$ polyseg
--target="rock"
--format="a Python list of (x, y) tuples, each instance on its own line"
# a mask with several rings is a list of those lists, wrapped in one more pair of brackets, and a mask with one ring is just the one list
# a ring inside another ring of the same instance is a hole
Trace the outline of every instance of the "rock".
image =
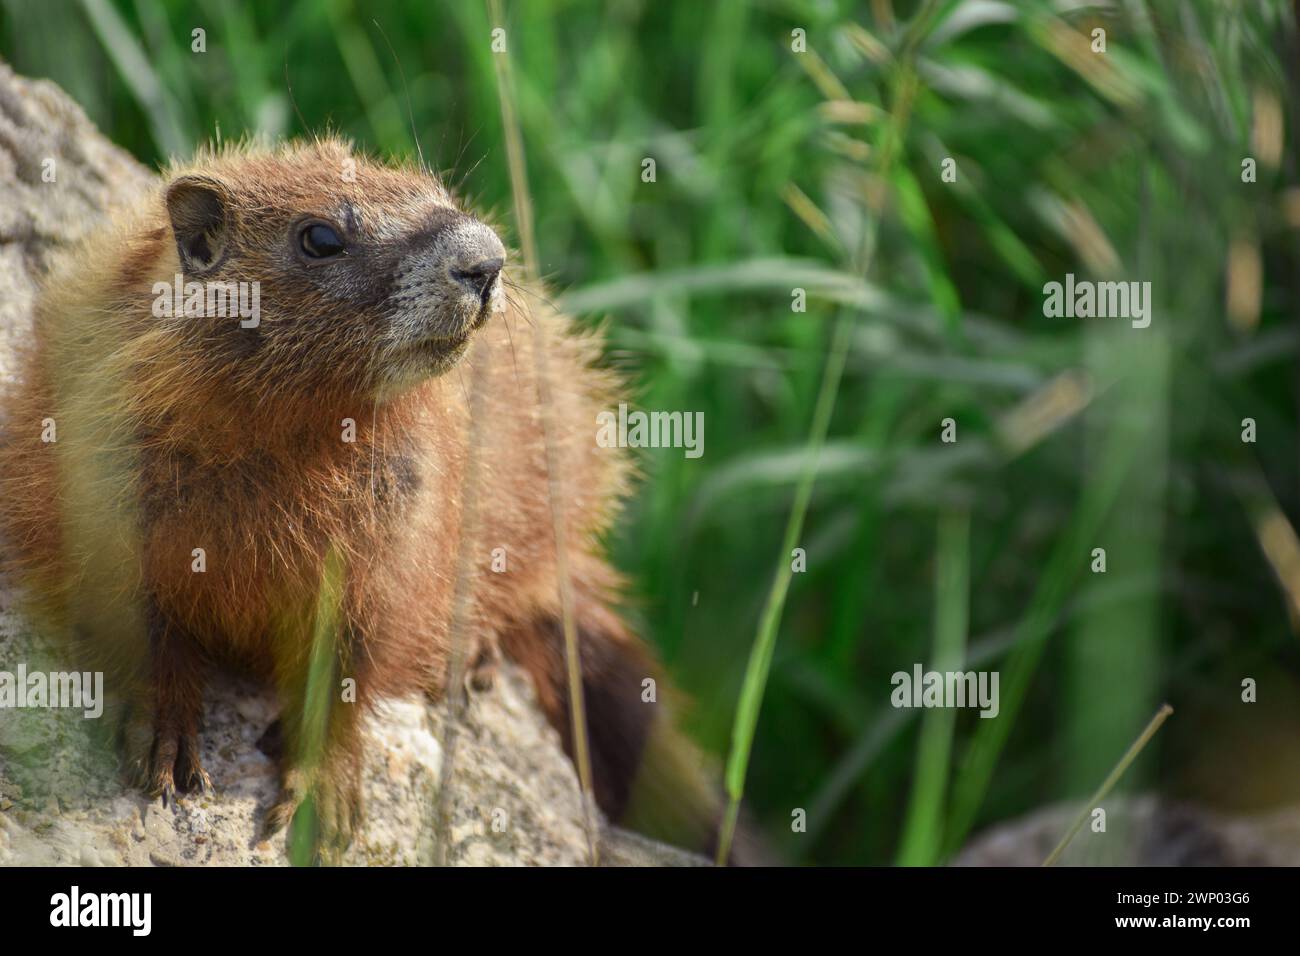
[(12, 375), (13, 340), (27, 332), (38, 276), (52, 250), (84, 235), (111, 205), (129, 202), (152, 184), (152, 176), (142, 165), (99, 135), (82, 110), (52, 82), (20, 78), (4, 62), (0, 62), (0, 219), (0, 380)]
[[(203, 759), (216, 791), (165, 807), (125, 787), (111, 739), (111, 712), (98, 721), (68, 709), (0, 709), (0, 865), (286, 865), (285, 838), (261, 841), (258, 829), (277, 792), (276, 770), (255, 744), (277, 713), (268, 690), (227, 678), (217, 678), (205, 698)], [(585, 865), (589, 859), (581, 794), (573, 768), (535, 703), (531, 686), (521, 672), (506, 664), (491, 691), (472, 693), (458, 733), (445, 803), (450, 833), (446, 840), (434, 824), (444, 757), (443, 710), (423, 700), (389, 701), (370, 720), (364, 783), (367, 822), (344, 863), (378, 865), (443, 862), (466, 865)], [(0, 381), (12, 378), (14, 344), (28, 333), (35, 287), (52, 251), (80, 237), (114, 204), (128, 201), (155, 183), (149, 171), (98, 134), (79, 107), (50, 82), (22, 79), (0, 61)], [(15, 610), (14, 593), (0, 581), (0, 671), (68, 669)], [(687, 854), (604, 827), (611, 860), (637, 865), (670, 865), (699, 862)]]
[[(214, 795), (183, 797), (169, 808), (125, 788), (109, 732), (111, 708), (99, 722), (68, 709), (11, 709), (0, 712), (0, 789), (11, 806), (2, 813), (7, 840), (0, 848), (0, 865), (275, 865), (287, 863), (283, 839), (259, 840), (260, 821), (278, 791), (275, 766), (256, 746), (277, 708), (268, 691), (233, 679), (218, 679), (204, 702), (203, 759), (215, 785)], [(581, 798), (574, 771), (533, 702), (531, 686), (520, 672), (506, 664), (493, 690), (472, 695), (458, 736), (451, 778), (449, 863), (481, 865), (525, 864), (582, 865), (588, 861)], [(344, 863), (379, 865), (430, 863), (434, 860), (436, 794), (444, 757), (441, 709), (419, 699), (387, 701), (368, 721), (370, 743), (364, 777), (367, 824)], [(56, 670), (60, 665), (14, 612), (0, 614), (0, 670)]]
[[(1106, 801), (1106, 833), (1092, 833), (1089, 819), (1067, 847), (1059, 865), (1216, 866), (1300, 866), (1300, 807), (1286, 808), (1260, 815), (1232, 816), (1151, 795), (1129, 798), (1112, 797)], [(1079, 809), (1078, 804), (1045, 807), (1014, 821), (998, 824), (975, 838), (952, 863), (958, 866), (1040, 866), (1069, 828)]]

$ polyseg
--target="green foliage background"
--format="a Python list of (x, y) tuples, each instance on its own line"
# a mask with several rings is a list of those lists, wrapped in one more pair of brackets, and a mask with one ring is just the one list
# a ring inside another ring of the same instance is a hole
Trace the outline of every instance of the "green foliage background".
[[(493, 26), (506, 27), (543, 268), (568, 309), (586, 321), (608, 319), (610, 360), (635, 373), (641, 407), (705, 412), (705, 456), (653, 451), (612, 550), (636, 585), (632, 614), (693, 700), (688, 729), (723, 760), (751, 646), (778, 565), (836, 321), (848, 321), (845, 364), (801, 539), (808, 568), (791, 579), (749, 767), (746, 798), (766, 839), (792, 862), (941, 863), (978, 828), (1055, 800), (1083, 801), (1165, 699), (1177, 713), (1125, 777), (1121, 789), (1153, 789), (1231, 809), (1261, 809), (1300, 798), (1300, 663), (1294, 626), (1300, 593), (1296, 350), (1300, 347), (1300, 189), (1291, 141), (1297, 49), (1292, 12), (1279, 0), (1123, 0), (1097, 4), (1019, 0), (718, 0), (711, 2), (512, 0), (498, 25), (480, 0), (233, 2), (222, 0), (0, 0), (0, 53), (23, 73), (57, 80), (110, 137), (150, 164), (214, 136), (286, 136), (333, 127), (378, 153), (423, 154), (474, 202), (510, 222), (511, 199), (491, 46)], [(1001, 673), (1001, 715), (893, 709), (892, 673), (953, 660)], [(1151, 281), (1155, 318), (1146, 330), (1119, 319), (1046, 319), (1042, 285), (1065, 277)], [(1259, 703), (1241, 703), (1245, 677), (1258, 681)], [(191, 30), (206, 29), (207, 53), (191, 53)], [(794, 809), (807, 810), (808, 833), (790, 832)], [(940, 442), (942, 419), (955, 419), (958, 442)], [(1107, 549), (1106, 573), (1089, 570), (1096, 547)], [(1257, 422), (1258, 442), (1242, 443), (1244, 417)], [(656, 182), (641, 181), (642, 158), (656, 159)], [(807, 290), (807, 312), (792, 311), (793, 289)], [(1106, 30), (1106, 53), (1091, 51), (1093, 29)], [(1256, 160), (1257, 181), (1242, 182), (1243, 158)], [(944, 159), (956, 160), (956, 182), (940, 177)]]

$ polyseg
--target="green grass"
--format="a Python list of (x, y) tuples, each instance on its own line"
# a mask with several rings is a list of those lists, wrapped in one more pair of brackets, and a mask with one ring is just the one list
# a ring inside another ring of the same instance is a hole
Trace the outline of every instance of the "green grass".
[[(1300, 517), (1300, 451), (1295, 383), (1300, 297), (1292, 97), (1284, 65), (1298, 55), (1285, 2), (1120, 2), (1059, 15), (1049, 2), (724, 0), (708, 4), (508, 0), (503, 6), (540, 270), (582, 322), (608, 322), (610, 362), (634, 374), (641, 407), (705, 412), (705, 456), (647, 451), (644, 480), (610, 546), (635, 585), (631, 613), (694, 702), (688, 728), (715, 755), (770, 842), (796, 863), (941, 863), (978, 828), (1055, 800), (1084, 800), (1163, 699), (1178, 712), (1120, 783), (1247, 809), (1300, 798), (1297, 757), (1235, 745), (1263, 725), (1300, 730), (1299, 658), (1284, 581), (1260, 542), (1268, 516)], [(290, 135), (332, 126), (381, 154), (422, 154), (477, 205), (512, 224), (515, 199), (501, 123), (488, 5), (470, 0), (436, 3), (0, 0), (0, 53), (22, 72), (59, 81), (113, 139), (150, 164), (216, 135)], [(890, 707), (891, 673), (954, 658), (1001, 674), (1000, 717)], [(1042, 285), (1065, 276), (1152, 281), (1153, 325), (1044, 317)], [(1240, 681), (1251, 676), (1266, 690), (1257, 706), (1240, 703)], [(807, 551), (807, 571), (790, 573), (790, 542)], [(190, 52), (191, 30), (206, 29), (207, 53)], [(1093, 28), (1106, 29), (1107, 53), (1088, 49)], [(1106, 574), (1089, 570), (1095, 547), (1107, 549)], [(1239, 440), (1246, 416), (1257, 420), (1258, 442)], [(791, 832), (792, 811), (807, 810), (808, 832)], [(958, 441), (939, 441), (943, 419), (955, 419)], [(1257, 182), (1240, 180), (1245, 156), (1256, 158)], [(793, 29), (806, 30), (808, 53), (791, 51)], [(643, 158), (656, 159), (656, 182), (641, 182)], [(807, 312), (792, 311), (794, 289), (806, 290)], [(945, 158), (956, 160), (956, 182), (941, 177)]]

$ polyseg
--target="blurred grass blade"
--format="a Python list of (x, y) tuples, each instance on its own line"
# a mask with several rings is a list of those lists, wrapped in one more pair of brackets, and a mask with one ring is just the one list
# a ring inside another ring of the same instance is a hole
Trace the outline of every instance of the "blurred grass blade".
[[(923, 717), (910, 804), (906, 815), (897, 863), (906, 866), (931, 866), (938, 861), (943, 822), (943, 805), (957, 712), (950, 707), (928, 709)], [(963, 670), (968, 622), (970, 563), (970, 519), (967, 510), (941, 512), (938, 523), (938, 549), (935, 574), (935, 598), (936, 610), (933, 655), (929, 669), (944, 673)]]
[(795, 493), (786, 528), (777, 568), (746, 671), (738, 704), (725, 776), (728, 804), (718, 842), (716, 862), (723, 866), (728, 861), (743, 792), (754, 735), (771, 664), (779, 625), (792, 574), (791, 553), (799, 542), (821, 452), (827, 433), (853, 329), (853, 322), (847, 313), (841, 312), (835, 327), (810, 430), (807, 464)]
[(1058, 861), (1071, 841), (1085, 821), (1090, 810), (1102, 803), (1126, 770), (1173, 712), (1173, 708), (1166, 703), (1162, 705), (1143, 731), (1130, 747), (1098, 789), (1080, 811), (1061, 840), (1045, 860), (1042, 866), (1052, 866)]
[[(568, 499), (557, 451), (557, 434), (548, 361), (550, 344), (547, 340), (546, 323), (540, 319), (532, 322), (534, 339), (533, 348), (540, 418), (546, 450), (548, 493), (555, 547), (555, 556), (567, 672), (571, 729), (575, 759), (583, 792), (584, 814), (590, 863), (595, 867), (599, 862), (599, 838), (579, 647), (574, 616), (572, 586), (568, 561), (567, 524), (562, 509)], [(502, 123), (507, 149), (517, 225), (527, 279), (537, 283), (540, 279), (533, 223), (533, 213), (522, 140), (515, 111), (509, 54), (502, 53), (495, 56)], [(493, 24), (504, 24), (500, 0), (487, 0)]]
[(105, 0), (81, 0), (90, 21), (123, 80), (144, 112), (157, 145), (167, 156), (186, 157), (191, 149), (192, 139), (183, 129), (171, 103), (170, 96), (163, 86), (146, 53), (139, 45), (134, 34), (114, 7)]
[(560, 298), (562, 309), (580, 314), (617, 311), (644, 306), (658, 295), (692, 293), (717, 295), (749, 291), (778, 291), (786, 293), (797, 287), (805, 288), (810, 295), (839, 296), (838, 301), (851, 301), (866, 310), (884, 305), (884, 297), (879, 290), (861, 278), (816, 260), (779, 257), (766, 258), (630, 275), (569, 291)]

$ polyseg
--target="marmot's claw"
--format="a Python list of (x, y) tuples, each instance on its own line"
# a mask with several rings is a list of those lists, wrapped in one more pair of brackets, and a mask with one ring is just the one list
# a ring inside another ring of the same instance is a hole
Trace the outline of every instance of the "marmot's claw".
[(200, 766), (194, 766), (183, 780), (182, 788), (185, 792), (206, 795), (214, 794), (214, 788), (209, 774)]
[(211, 779), (200, 763), (197, 735), (161, 730), (151, 730), (145, 725), (137, 728), (134, 738), (134, 754), (128, 761), (129, 775), (135, 785), (151, 798), (160, 798), (164, 807), (176, 807), (178, 793), (212, 792)]
[(185, 735), (180, 738), (177, 757), (175, 763), (175, 772), (181, 791), (188, 793), (208, 794), (213, 792), (213, 786), (210, 777), (200, 762), (197, 735)]
[[(338, 863), (358, 832), (362, 814), (361, 787), (354, 775), (345, 773), (333, 774), (319, 771), (312, 774), (296, 768), (285, 773), (279, 800), (268, 812), (264, 822), (263, 836), (268, 839), (288, 827), (290, 844), (301, 835), (315, 840), (312, 857), (328, 865)], [(315, 826), (297, 832), (289, 825), (308, 799), (315, 813)]]
[(293, 818), (306, 796), (307, 785), (305, 773), (293, 768), (285, 773), (277, 801), (268, 812), (264, 821), (263, 832), (264, 838), (268, 839), (288, 827)]
[(281, 798), (267, 813), (263, 823), (262, 832), (262, 839), (269, 840), (286, 828), (291, 821), (299, 805)]

